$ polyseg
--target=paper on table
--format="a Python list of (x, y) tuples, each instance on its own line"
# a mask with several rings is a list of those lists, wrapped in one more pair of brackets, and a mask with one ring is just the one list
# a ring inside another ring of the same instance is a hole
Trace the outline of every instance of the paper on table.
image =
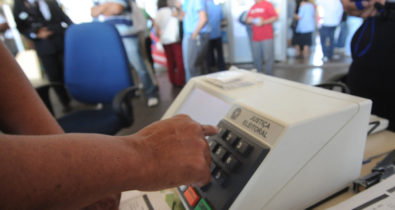
[(230, 70), (228, 71), (224, 71), (211, 74), (205, 76), (205, 80), (210, 83), (219, 87), (223, 89), (232, 89), (240, 87), (249, 86), (255, 84), (254, 81), (247, 79), (243, 77), (243, 73), (236, 71)]
[(395, 174), (366, 190), (335, 206), (334, 206), (328, 210), (347, 209), (358, 210), (362, 209), (367, 210), (384, 210), (395, 209)]

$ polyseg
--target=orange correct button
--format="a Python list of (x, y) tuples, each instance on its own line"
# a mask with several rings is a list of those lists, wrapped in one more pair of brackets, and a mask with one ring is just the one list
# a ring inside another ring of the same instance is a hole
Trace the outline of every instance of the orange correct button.
[(184, 192), (184, 196), (187, 201), (191, 207), (194, 207), (196, 205), (200, 198), (198, 194), (196, 192), (194, 188), (190, 187), (188, 187), (188, 189)]

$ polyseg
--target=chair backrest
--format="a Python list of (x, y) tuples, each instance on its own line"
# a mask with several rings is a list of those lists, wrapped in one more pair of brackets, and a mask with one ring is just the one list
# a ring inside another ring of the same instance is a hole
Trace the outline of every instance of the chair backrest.
[(89, 103), (110, 103), (118, 91), (133, 85), (131, 73), (127, 57), (121, 38), (114, 26), (107, 23), (95, 22), (90, 23), (85, 23), (72, 25), (67, 29), (65, 37), (65, 64), (64, 75), (65, 85), (70, 94), (78, 101)]

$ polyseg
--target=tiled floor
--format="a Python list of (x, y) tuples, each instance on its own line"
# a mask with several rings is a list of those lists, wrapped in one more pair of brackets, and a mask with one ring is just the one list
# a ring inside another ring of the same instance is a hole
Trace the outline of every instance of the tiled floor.
[[(349, 64), (351, 61), (349, 57), (342, 56), (339, 60), (330, 62), (324, 63), (318, 58), (317, 60), (317, 52), (314, 52), (310, 58), (300, 59), (288, 59), (286, 62), (276, 63), (274, 67), (274, 76), (311, 85), (315, 85), (327, 80), (336, 75), (347, 72)], [(160, 103), (158, 106), (151, 108), (146, 107), (145, 99), (141, 97), (134, 100), (135, 116), (135, 123), (129, 128), (124, 129), (119, 132), (119, 135), (127, 135), (135, 132), (153, 122), (160, 119), (172, 102), (173, 100), (181, 89), (181, 88), (174, 87), (169, 83), (166, 71), (161, 71), (156, 74), (159, 83)], [(238, 64), (238, 68), (248, 69), (252, 68), (252, 64)]]

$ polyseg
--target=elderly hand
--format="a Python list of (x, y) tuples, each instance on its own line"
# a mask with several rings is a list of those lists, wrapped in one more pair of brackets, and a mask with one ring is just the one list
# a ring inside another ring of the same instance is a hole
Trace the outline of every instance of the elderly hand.
[(215, 135), (218, 131), (217, 127), (206, 125), (202, 125), (194, 121), (186, 115), (178, 115), (174, 117), (154, 123), (133, 135), (133, 141), (128, 141), (126, 136), (126, 142), (130, 143), (140, 153), (139, 156), (142, 157), (141, 169), (144, 176), (143, 181), (136, 187), (140, 190), (157, 190), (187, 184), (194, 184), (202, 186), (209, 182), (211, 177), (209, 168), (211, 160), (209, 148), (206, 140), (206, 136)]

